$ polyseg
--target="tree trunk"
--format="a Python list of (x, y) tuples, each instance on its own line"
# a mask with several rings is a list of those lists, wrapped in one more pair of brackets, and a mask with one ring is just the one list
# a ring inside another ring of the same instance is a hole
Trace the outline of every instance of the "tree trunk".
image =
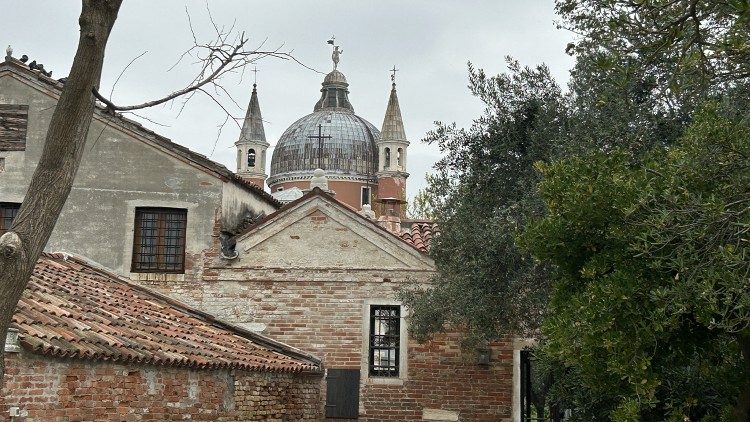
[(738, 422), (745, 422), (750, 421), (750, 330), (746, 330), (741, 332), (738, 338), (742, 353), (745, 372), (745, 377), (743, 386), (738, 397), (737, 403), (734, 409), (733, 415), (733, 419)]
[[(51, 234), (70, 191), (80, 163), (95, 105), (95, 100), (91, 90), (98, 87), (102, 70), (106, 44), (121, 4), (122, 0), (82, 0), (82, 13), (79, 18), (80, 32), (79, 45), (67, 80), (51, 119), (41, 156), (18, 214), (8, 232), (0, 238), (0, 334), (4, 340), (16, 306), (27, 284), (33, 269)], [(0, 353), (0, 387), (4, 374), (4, 356)]]

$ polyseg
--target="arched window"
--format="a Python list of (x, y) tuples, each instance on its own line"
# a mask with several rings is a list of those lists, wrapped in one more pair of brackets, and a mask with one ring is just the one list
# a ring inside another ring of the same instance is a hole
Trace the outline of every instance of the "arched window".
[(242, 157), (242, 150), (240, 149), (238, 149), (237, 154), (237, 170), (238, 172), (241, 171)]
[(255, 167), (256, 159), (256, 154), (254, 149), (249, 149), (247, 155), (247, 164), (248, 168), (252, 168)]
[(390, 155), (390, 148), (386, 147), (384, 150), (384, 168), (387, 169), (390, 167), (391, 158)]
[(398, 148), (397, 151), (397, 165), (399, 168), (403, 166), (403, 162), (402, 157), (403, 157), (402, 152), (402, 148)]

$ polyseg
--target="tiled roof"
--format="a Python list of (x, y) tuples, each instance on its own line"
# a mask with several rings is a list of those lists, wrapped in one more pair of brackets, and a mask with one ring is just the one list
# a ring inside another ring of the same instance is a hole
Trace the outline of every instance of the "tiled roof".
[(219, 321), (206, 314), (132, 283), (80, 259), (61, 254), (44, 254), (39, 260), (13, 317), (13, 326), (18, 327), (21, 346), (32, 352), (49, 356), (111, 361), (116, 362), (190, 367), (195, 368), (233, 368), (254, 371), (289, 372), (320, 372), (320, 361), (313, 356), (268, 338)]
[[(122, 127), (135, 131), (152, 143), (208, 171), (213, 173), (226, 180), (233, 182), (242, 188), (255, 194), (278, 209), (282, 204), (262, 188), (243, 179), (223, 165), (212, 160), (204, 155), (191, 150), (179, 144), (144, 127), (140, 123), (126, 118), (119, 114), (112, 115), (103, 111), (104, 107), (97, 104), (97, 115), (118, 124)], [(37, 70), (31, 70), (23, 63), (13, 58), (7, 59), (0, 64), (10, 71), (21, 72), (59, 93), (64, 86), (62, 82), (43, 75)]]
[(411, 229), (403, 230), (399, 235), (403, 240), (412, 245), (417, 249), (423, 252), (429, 251), (433, 238), (440, 234), (437, 224), (432, 222), (415, 222), (411, 224)]

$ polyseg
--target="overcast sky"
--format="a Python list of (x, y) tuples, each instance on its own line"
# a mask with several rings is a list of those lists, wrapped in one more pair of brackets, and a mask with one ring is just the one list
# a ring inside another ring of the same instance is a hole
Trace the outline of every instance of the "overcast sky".
[[(556, 28), (552, 0), (414, 1), (395, 0), (237, 1), (210, 1), (211, 14), (218, 25), (234, 26), (248, 35), (251, 46), (290, 51), (300, 62), (323, 73), (332, 70), (331, 49), (325, 42), (333, 35), (343, 51), (339, 68), (349, 81), (350, 99), (357, 114), (381, 128), (390, 89), (389, 68), (396, 66), (399, 99), (409, 141), (408, 193), (411, 198), (424, 184), (424, 175), (440, 156), (436, 148), (420, 143), (426, 132), (434, 128), (434, 121), (453, 122), (466, 127), (482, 113), (482, 104), (467, 91), (467, 61), (493, 75), (505, 71), (504, 55), (511, 55), (527, 66), (545, 62), (563, 86), (574, 61), (563, 52), (572, 35)], [(112, 97), (115, 103), (125, 105), (161, 97), (184, 86), (194, 76), (196, 68), (188, 61), (167, 72), (192, 42), (186, 11), (187, 6), (198, 41), (208, 41), (214, 33), (204, 1), (164, 0), (125, 0), (108, 44), (101, 90), (108, 95), (116, 78), (133, 58), (146, 51), (146, 55), (134, 62), (118, 82)], [(80, 2), (71, 0), (0, 0), (3, 22), (0, 26), (0, 42), (3, 47), (11, 43), (16, 57), (26, 53), (59, 78), (67, 74), (77, 46)], [(290, 123), (311, 112), (318, 98), (323, 75), (290, 61), (268, 58), (258, 61), (258, 91), (268, 141), (273, 146)], [(217, 129), (226, 115), (210, 99), (195, 97), (178, 118), (179, 103), (150, 109), (141, 113), (164, 127), (145, 121), (143, 125), (235, 170), (235, 142), (239, 134), (238, 126), (226, 125), (217, 140)], [(227, 79), (223, 84), (240, 105), (230, 110), (241, 118), (250, 96), (253, 74), (247, 71), (242, 78)]]

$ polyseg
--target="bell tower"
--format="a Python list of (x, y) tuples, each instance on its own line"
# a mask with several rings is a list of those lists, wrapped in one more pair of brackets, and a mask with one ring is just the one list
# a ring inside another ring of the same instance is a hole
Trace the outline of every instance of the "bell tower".
[(391, 76), (392, 86), (381, 132), (381, 139), (377, 142), (378, 154), (378, 170), (376, 174), (378, 182), (377, 198), (379, 215), (384, 216), (397, 216), (401, 218), (405, 218), (406, 190), (406, 180), (409, 175), (406, 171), (407, 167), (407, 148), (409, 144), (406, 137), (398, 99), (396, 91), (395, 74), (397, 70), (394, 65)]
[(237, 148), (237, 174), (245, 180), (263, 188), (267, 175), (265, 174), (266, 160), (266, 151), (270, 144), (266, 140), (259, 102), (257, 92), (257, 84), (254, 83), (250, 101), (244, 121), (239, 139), (235, 144)]

